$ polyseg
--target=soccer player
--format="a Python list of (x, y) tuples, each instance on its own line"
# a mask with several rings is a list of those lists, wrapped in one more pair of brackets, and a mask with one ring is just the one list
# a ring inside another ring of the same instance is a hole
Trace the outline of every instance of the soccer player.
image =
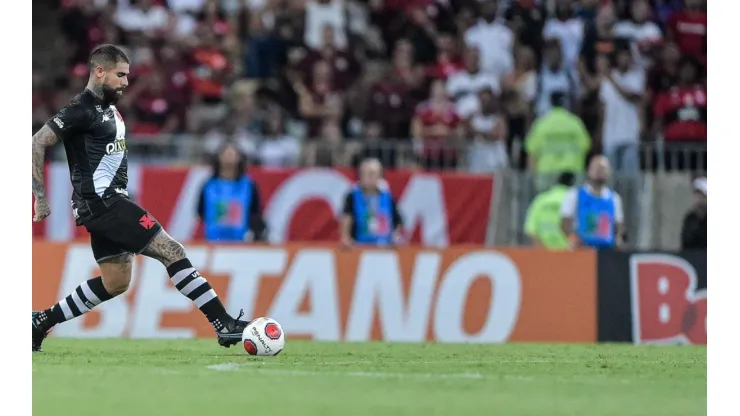
[(80, 316), (102, 303), (125, 292), (130, 284), (134, 255), (140, 254), (156, 259), (164, 265), (175, 287), (184, 295), (191, 299), (214, 327), (220, 345), (228, 348), (241, 340), (241, 335), (248, 322), (239, 319), (243, 316), (243, 310), (236, 319), (228, 314), (219, 298), (208, 282), (191, 264), (182, 245), (171, 237), (149, 213), (128, 198), (127, 188), (127, 173), (126, 126), (115, 105), (128, 85), (129, 59), (121, 49), (112, 45), (100, 45), (92, 51), (89, 59), (90, 77), (86, 88), (46, 123), (32, 138), (32, 187), (35, 198), (33, 220), (38, 223), (51, 214), (46, 196), (44, 181), (44, 155), (46, 148), (61, 140), (66, 151), (73, 188), (72, 211), (77, 225), (84, 225), (91, 235), (91, 248), (102, 275), (86, 281), (68, 296), (46, 310), (32, 312), (32, 329), (33, 351), (41, 351), (41, 343), (55, 325)]

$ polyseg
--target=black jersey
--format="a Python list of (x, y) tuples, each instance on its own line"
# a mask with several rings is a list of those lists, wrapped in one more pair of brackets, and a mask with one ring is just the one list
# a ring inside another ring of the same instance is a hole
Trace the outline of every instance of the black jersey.
[(126, 130), (125, 123), (115, 106), (107, 104), (87, 89), (77, 96), (46, 123), (63, 143), (67, 156), (73, 189), (72, 202), (73, 213), (79, 222), (93, 214), (91, 206), (108, 206), (117, 198), (128, 196), (126, 189), (127, 183), (127, 154), (125, 138)]

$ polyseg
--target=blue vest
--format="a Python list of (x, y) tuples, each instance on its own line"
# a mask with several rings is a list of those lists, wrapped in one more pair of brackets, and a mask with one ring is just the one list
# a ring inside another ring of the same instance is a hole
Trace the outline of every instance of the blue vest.
[(237, 180), (227, 180), (215, 178), (208, 181), (204, 189), (204, 228), (205, 238), (209, 241), (244, 241), (244, 236), (249, 230), (249, 221), (252, 192), (252, 181), (247, 175), (243, 175)]
[(382, 191), (378, 194), (374, 196), (366, 196), (359, 187), (355, 186), (353, 190), (354, 220), (354, 225), (356, 233), (355, 241), (360, 244), (366, 244), (389, 245), (392, 243), (392, 237), (394, 229), (392, 207), (392, 197), (389, 191)]
[(615, 203), (614, 192), (608, 191), (608, 198), (596, 197), (590, 194), (584, 186), (578, 188), (577, 207), (576, 217), (577, 219), (577, 235), (584, 244), (596, 248), (603, 248), (615, 246)]

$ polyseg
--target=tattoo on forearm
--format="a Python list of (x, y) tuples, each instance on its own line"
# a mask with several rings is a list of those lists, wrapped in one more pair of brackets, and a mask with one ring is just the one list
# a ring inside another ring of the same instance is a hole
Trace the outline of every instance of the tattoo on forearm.
[(168, 235), (166, 231), (162, 230), (157, 235), (141, 254), (155, 259), (163, 263), (166, 267), (186, 257), (185, 249), (180, 243)]
[(32, 189), (34, 194), (37, 198), (41, 197), (45, 197), (44, 172), (44, 161), (46, 148), (58, 142), (58, 139), (55, 134), (48, 126), (44, 125), (32, 138)]

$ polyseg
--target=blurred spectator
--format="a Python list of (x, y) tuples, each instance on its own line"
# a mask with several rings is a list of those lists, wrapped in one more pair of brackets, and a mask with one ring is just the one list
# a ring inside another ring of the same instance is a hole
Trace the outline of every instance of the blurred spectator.
[(479, 92), (478, 106), (467, 114), (466, 120), (468, 127), (468, 134), (474, 139), (468, 150), (468, 171), (476, 173), (484, 173), (497, 171), (507, 168), (509, 163), (506, 139), (508, 134), (506, 121), (497, 98), (490, 89), (484, 89)]
[(300, 155), (300, 142), (286, 132), (285, 125), (285, 121), (280, 111), (273, 111), (267, 120), (265, 131), (256, 151), (256, 156), (261, 167), (266, 168), (273, 168), (292, 167), (297, 166)]
[(218, 36), (227, 36), (232, 32), (233, 28), (232, 28), (226, 13), (224, 9), (222, 8), (220, 0), (206, 0), (201, 9), (196, 15), (197, 24), (200, 26), (210, 27)]
[(102, 39), (96, 39), (100, 36), (99, 23), (101, 16), (100, 11), (96, 8), (93, 0), (78, 0), (68, 5), (62, 12), (60, 20), (60, 28), (66, 39), (70, 42), (72, 51), (70, 51), (70, 63), (86, 62), (90, 52), (97, 42)]
[[(88, 51), (100, 42), (121, 45), (132, 58), (131, 89), (120, 104), (134, 133), (208, 133), (194, 146), (214, 151), (214, 146), (233, 141), (252, 157), (260, 160), (262, 141), (275, 107), (287, 117), (295, 138), (326, 136), (331, 141), (315, 145), (299, 142), (309, 163), (359, 163), (360, 156), (378, 157), (388, 166), (456, 167), (462, 154), (473, 169), (495, 170), (506, 158), (491, 159), (505, 148), (510, 163), (520, 167), (527, 161), (522, 144), (535, 114), (544, 119), (553, 93), (564, 93), (563, 106), (581, 118), (594, 140), (593, 150), (601, 152), (613, 135), (601, 121), (623, 130), (638, 128), (637, 123), (610, 123), (599, 115), (602, 90), (610, 109), (620, 108), (620, 91), (608, 85), (622, 85), (618, 75), (606, 80), (621, 48), (632, 45), (636, 66), (648, 71), (644, 100), (653, 110), (638, 109), (644, 124), (655, 127), (645, 139), (657, 141), (655, 160), (665, 160), (667, 168), (705, 168), (706, 133), (677, 135), (676, 126), (705, 126), (706, 94), (705, 77), (706, 51), (706, 0), (113, 0), (64, 0), (58, 14), (61, 33), (45, 54), (34, 54), (34, 61), (69, 61), (69, 68), (57, 68), (43, 62), (44, 77), (60, 81), (40, 97), (34, 84), (34, 123), (85, 87)], [(454, 135), (416, 145), (408, 142), (416, 105), (428, 98), (431, 80), (443, 80), (461, 121), (450, 131), (461, 132), (466, 124), (472, 140), (465, 143)], [(688, 88), (686, 82), (679, 83), (679, 59), (690, 57), (699, 64), (690, 106), (685, 95), (670, 93)], [(284, 164), (289, 152), (281, 135), (263, 139), (269, 163)], [(506, 143), (485, 133), (495, 117), (497, 128), (506, 132)], [(618, 171), (626, 167), (611, 149), (604, 149)], [(179, 149), (192, 139), (178, 138), (172, 142)], [(666, 133), (667, 154), (663, 154), (660, 132)], [(376, 135), (404, 140), (400, 143), (375, 139)], [(363, 135), (374, 141), (342, 141)], [(431, 146), (437, 148), (435, 159), (425, 154)], [(491, 91), (493, 100), (483, 104), (480, 99)], [(463, 144), (477, 151), (461, 153)], [(635, 159), (629, 149), (629, 170)], [(683, 97), (678, 108), (674, 97)], [(136, 146), (155, 146), (137, 141)]]
[(223, 147), (229, 144), (236, 148), (242, 154), (251, 157), (255, 155), (257, 147), (256, 144), (257, 140), (245, 127), (238, 124), (238, 119), (229, 114), (206, 133), (203, 138), (202, 144), (205, 154), (210, 157), (214, 155)]
[(650, 3), (646, 0), (633, 0), (631, 8), (631, 19), (619, 21), (614, 27), (614, 34), (618, 37), (627, 39), (631, 41), (633, 50), (637, 56), (636, 63), (643, 68), (647, 68), (653, 63), (653, 56), (657, 46), (659, 46), (663, 39), (662, 33), (657, 24), (649, 20), (650, 14)]
[(396, 203), (386, 183), (382, 179), (382, 166), (377, 159), (366, 159), (359, 167), (359, 182), (346, 194), (340, 224), (340, 234), (341, 244), (345, 247), (350, 247), (355, 244), (384, 246), (393, 245), (400, 241), (403, 223), (403, 219), (399, 213)]
[(604, 153), (616, 171), (633, 174), (639, 172), (639, 145), (641, 136), (643, 119), (641, 114), (643, 96), (645, 89), (645, 74), (642, 68), (634, 64), (632, 49), (624, 48), (616, 51), (616, 67), (606, 70), (602, 77), (601, 85), (599, 94), (602, 106), (602, 124), (601, 141)]
[(345, 49), (348, 45), (346, 29), (347, 24), (345, 11), (343, 0), (307, 0), (306, 3), (304, 43), (311, 49), (321, 49), (323, 42), (324, 28), (328, 25), (334, 28), (334, 46), (340, 49)]
[(310, 84), (304, 84), (299, 80), (294, 87), (299, 97), (299, 113), (303, 119), (307, 122), (308, 128), (308, 137), (313, 138), (317, 137), (320, 132), (322, 124), (326, 121), (337, 121), (341, 120), (344, 113), (344, 98), (342, 93), (335, 85), (332, 70), (330, 64), (323, 60), (316, 62), (312, 70), (311, 80)]
[(667, 23), (667, 34), (670, 40), (675, 41), (682, 53), (694, 57), (706, 65), (707, 49), (707, 21), (706, 4), (705, 0), (684, 0), (684, 9), (677, 11), (671, 15)]
[(681, 233), (681, 248), (684, 250), (697, 249), (707, 249), (707, 179), (704, 177), (699, 177), (692, 182), (695, 201), (694, 205), (684, 218)]
[(566, 235), (574, 234), (576, 245), (600, 249), (614, 247), (622, 247), (624, 235), (624, 217), (622, 201), (618, 193), (607, 186), (610, 175), (610, 168), (608, 160), (602, 156), (594, 156), (589, 163), (587, 180), (586, 184), (574, 189), (569, 190), (563, 201), (560, 213), (562, 217), (562, 228)]
[(420, 155), (423, 161), (423, 165), (428, 169), (449, 168), (457, 168), (460, 143), (463, 132), (462, 119), (452, 101), (448, 98), (443, 81), (435, 79), (431, 84), (428, 100), (418, 105), (412, 121), (411, 135), (420, 146)]
[(363, 160), (368, 159), (376, 159), (380, 161), (383, 166), (392, 169), (396, 168), (399, 155), (396, 148), (392, 142), (383, 141), (384, 135), (382, 123), (375, 120), (367, 120), (365, 123), (361, 146), (359, 150), (352, 158), (352, 166), (358, 168)]
[(119, 4), (115, 17), (116, 24), (126, 32), (142, 32), (148, 36), (152, 36), (159, 35), (161, 31), (167, 27), (169, 18), (167, 11), (164, 7), (156, 4), (154, 0), (137, 0), (126, 6)]
[(210, 28), (200, 27), (197, 33), (197, 41), (190, 53), (189, 57), (191, 68), (188, 75), (194, 102), (197, 106), (191, 116), (195, 117), (202, 122), (212, 122), (222, 117), (226, 110), (222, 100), (225, 98), (226, 86), (232, 76), (232, 67), (225, 52), (219, 43), (216, 34)]
[[(653, 104), (655, 131), (662, 135), (667, 145), (680, 144), (684, 148), (700, 148), (706, 146), (707, 136), (707, 94), (706, 87), (699, 82), (700, 65), (693, 57), (684, 57), (679, 65), (678, 84), (674, 87), (657, 95)], [(674, 153), (675, 149), (668, 148), (664, 156), (665, 166), (667, 170), (677, 169), (681, 170), (688, 169), (694, 171), (701, 168), (706, 169), (706, 154), (678, 152)]]
[(407, 9), (405, 22), (402, 27), (401, 36), (409, 41), (413, 48), (413, 60), (418, 63), (423, 64), (428, 64), (433, 62), (435, 58), (435, 39), (439, 36), (433, 21), (430, 18), (425, 8), (420, 4), (410, 2)]
[(319, 135), (320, 141), (316, 141), (309, 143), (306, 147), (306, 162), (311, 166), (326, 167), (343, 166), (348, 164), (350, 154), (343, 145), (344, 139), (340, 125), (337, 120), (327, 119), (320, 125)]
[(601, 7), (597, 15), (594, 26), (590, 27), (585, 35), (579, 63), (579, 71), (582, 87), (581, 104), (578, 110), (589, 131), (593, 133), (598, 133), (599, 107), (599, 91), (601, 83), (601, 75), (610, 67), (614, 57), (614, 52), (619, 48), (629, 47), (629, 40), (616, 37), (613, 32), (613, 27), (616, 21), (614, 6), (610, 4)]
[(542, 45), (542, 32), (547, 14), (543, 6), (539, 5), (537, 1), (525, 0), (515, 0), (510, 2), (510, 6), (506, 9), (506, 19), (510, 28), (513, 32), (516, 41), (515, 44), (528, 47), (537, 53), (536, 62), (539, 62), (539, 55)]
[(248, 23), (244, 24), (247, 30), (241, 29), (248, 33), (249, 39), (245, 46), (244, 57), (244, 67), (246, 76), (250, 78), (266, 78), (277, 75), (279, 71), (279, 65), (285, 56), (288, 45), (284, 36), (280, 33), (282, 17), (283, 11), (279, 0), (250, 0), (247, 4)]
[(655, 17), (661, 26), (661, 27), (665, 27), (671, 16), (678, 11), (682, 10), (683, 6), (683, 0), (652, 0), (653, 9), (655, 13)]
[(484, 89), (489, 89), (499, 94), (501, 90), (499, 79), (495, 76), (489, 73), (482, 71), (480, 67), (480, 54), (477, 48), (467, 48), (465, 55), (465, 70), (456, 73), (448, 78), (446, 84), (447, 93), (452, 97), (459, 109), (464, 109), (476, 105), (470, 103), (476, 101), (478, 92)]
[(262, 216), (261, 199), (257, 185), (246, 172), (246, 159), (235, 146), (228, 144), (219, 149), (213, 163), (213, 175), (202, 187), (197, 208), (197, 213), (203, 224), (205, 237), (208, 242), (221, 242), (260, 241), (265, 239), (266, 225)]
[(332, 71), (334, 80), (337, 88), (344, 90), (350, 87), (360, 73), (359, 65), (353, 55), (343, 50), (340, 50), (335, 47), (333, 42), (334, 36), (334, 28), (328, 24), (324, 29), (323, 34), (323, 43), (321, 48), (317, 50), (311, 50), (300, 63), (300, 70), (307, 77), (305, 82), (309, 85), (312, 81), (311, 77), (313, 68), (318, 61), (324, 61), (330, 64)]
[(569, 110), (574, 110), (574, 106), (578, 92), (578, 80), (576, 74), (565, 64), (559, 40), (555, 39), (550, 39), (545, 41), (545, 45), (542, 68), (540, 72), (537, 99), (535, 107), (535, 112), (539, 117), (545, 114), (551, 109), (551, 98), (554, 93), (559, 93), (565, 100), (563, 106)]
[(648, 74), (648, 89), (651, 95), (651, 98), (661, 93), (670, 89), (678, 83), (678, 79), (679, 65), (681, 56), (676, 43), (666, 43), (660, 48), (659, 59)]
[(518, 169), (523, 169), (526, 165), (526, 155), (521, 144), (527, 133), (533, 117), (533, 111), (539, 85), (539, 76), (536, 70), (534, 53), (528, 46), (520, 46), (517, 50), (515, 64), (515, 70), (505, 79), (505, 88), (501, 98), (508, 126), (507, 148), (512, 160)]
[(536, 62), (534, 53), (531, 48), (524, 46), (517, 48), (514, 70), (505, 78), (505, 87), (514, 90), (524, 103), (531, 106), (537, 97), (537, 91), (539, 84), (538, 74), (535, 66)]
[(422, 100), (418, 99), (424, 79), (424, 68), (414, 66), (412, 48), (409, 42), (404, 39), (396, 43), (393, 59), (392, 66), (379, 81), (374, 84), (368, 94), (368, 101), (365, 114), (367, 118), (376, 119), (381, 123), (386, 137), (394, 139), (408, 139), (410, 130), (410, 121), (413, 116), (416, 104)]
[(456, 38), (451, 34), (447, 34), (443, 33), (438, 35), (436, 43), (437, 51), (436, 61), (431, 65), (427, 67), (427, 75), (431, 78), (437, 78), (445, 80), (450, 76), (464, 69), (464, 67), (456, 50)]
[(487, 74), (493, 75), (498, 82), (510, 73), (513, 68), (513, 53), (514, 37), (512, 32), (504, 22), (498, 20), (498, 0), (489, 0), (481, 3), (481, 17), (475, 25), (467, 30), (464, 35), (465, 42), (468, 47), (476, 49), (480, 52), (480, 70)]
[(591, 138), (582, 121), (578, 116), (567, 110), (564, 106), (566, 98), (562, 92), (554, 92), (551, 97), (552, 109), (536, 119), (525, 141), (525, 145), (528, 155), (528, 165), (530, 170), (538, 174), (539, 180), (538, 188), (543, 189), (548, 181), (541, 174), (550, 175), (565, 171), (579, 173), (584, 171), (585, 158), (592, 145)]
[(575, 16), (574, 3), (570, 0), (555, 0), (554, 9), (554, 16), (546, 20), (542, 35), (545, 40), (553, 39), (557, 39), (560, 45), (563, 64), (567, 70), (574, 70), (577, 68), (578, 58), (584, 38), (584, 25), (582, 20)]
[(567, 234), (563, 232), (561, 225), (562, 221), (561, 208), (568, 193), (575, 183), (575, 175), (570, 172), (561, 173), (556, 184), (548, 190), (542, 192), (536, 196), (528, 208), (524, 228), (524, 232), (531, 240), (534, 247), (543, 247), (549, 250), (566, 250), (571, 248), (571, 243)]
[(128, 118), (133, 119), (131, 133), (142, 135), (169, 134), (181, 128), (182, 120), (185, 110), (181, 102), (171, 99), (162, 75), (158, 72), (151, 72), (131, 87), (122, 101), (132, 110)]

